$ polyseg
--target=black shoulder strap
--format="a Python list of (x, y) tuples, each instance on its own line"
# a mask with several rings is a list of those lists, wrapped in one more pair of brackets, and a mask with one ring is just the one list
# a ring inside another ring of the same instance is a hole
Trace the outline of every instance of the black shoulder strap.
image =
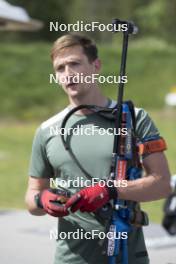
[(124, 102), (127, 103), (129, 107), (129, 109), (131, 113), (133, 126), (134, 134), (136, 133), (136, 121), (135, 110), (133, 102), (129, 100), (129, 101)]

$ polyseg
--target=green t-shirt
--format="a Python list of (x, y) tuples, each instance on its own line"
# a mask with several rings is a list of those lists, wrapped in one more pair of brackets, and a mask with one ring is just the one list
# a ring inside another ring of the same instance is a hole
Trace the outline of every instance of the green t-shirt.
[[(82, 188), (74, 186), (73, 182), (79, 179), (82, 181), (87, 180), (86, 176), (82, 173), (62, 144), (60, 133), (64, 133), (65, 131), (60, 131), (61, 124), (64, 117), (70, 108), (63, 109), (63, 111), (46, 121), (37, 129), (33, 143), (31, 159), (29, 171), (29, 175), (38, 178), (52, 178), (62, 180), (69, 183), (67, 189), (73, 194)], [(111, 155), (113, 147), (113, 136), (103, 132), (107, 131), (110, 128), (114, 128), (114, 120), (106, 119), (96, 113), (92, 113), (87, 115), (81, 115), (75, 114), (71, 116), (67, 124), (66, 129), (71, 128), (76, 128), (78, 124), (83, 129), (87, 128), (87, 133), (82, 132), (77, 136), (74, 129), (74, 136), (73, 131), (66, 130), (69, 133), (67, 138), (69, 143), (70, 149), (82, 165), (89, 173), (93, 177), (100, 179), (106, 179), (109, 174), (111, 159)], [(105, 225), (99, 222), (93, 213), (82, 213), (78, 211), (63, 218), (59, 218), (58, 225), (58, 235), (56, 252), (55, 257), (55, 264), (95, 264), (99, 263), (103, 264), (107, 263), (107, 257), (102, 252), (104, 247), (103, 243), (103, 239), (99, 239), (96, 235), (93, 239), (85, 239), (79, 235), (79, 239), (69, 236), (62, 239), (59, 234), (74, 232), (85, 233), (94, 230), (99, 230), (95, 232), (105, 231)], [(143, 233), (141, 228), (133, 228), (133, 231), (129, 233), (128, 240), (129, 264), (143, 264), (149, 263), (144, 240)], [(143, 109), (135, 108), (135, 112), (137, 119), (137, 126), (136, 130), (137, 136), (141, 141), (148, 138), (159, 137), (159, 132), (148, 115)], [(91, 134), (89, 129), (93, 127), (95, 132)], [(112, 102), (110, 107), (114, 106)]]

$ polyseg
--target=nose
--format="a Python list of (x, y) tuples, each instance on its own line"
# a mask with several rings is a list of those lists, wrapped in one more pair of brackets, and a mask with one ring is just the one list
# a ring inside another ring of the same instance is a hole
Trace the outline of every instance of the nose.
[(65, 75), (64, 73), (66, 82), (68, 84), (72, 82), (73, 82), (73, 78), (76, 74), (72, 68), (68, 65), (66, 65), (65, 68)]
[(68, 65), (66, 65), (65, 68), (65, 76), (74, 76), (75, 75), (75, 71), (74, 73), (73, 69), (70, 69), (72, 68)]

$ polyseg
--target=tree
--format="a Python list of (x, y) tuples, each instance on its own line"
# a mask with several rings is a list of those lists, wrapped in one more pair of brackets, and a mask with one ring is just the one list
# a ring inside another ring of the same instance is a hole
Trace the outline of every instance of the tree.
[(67, 0), (67, 7), (65, 2), (61, 0), (44, 0), (46, 1), (39, 0), (35, 1), (35, 0), (26, 1), (22, 0), (9, 0), (10, 3), (14, 5), (18, 5), (24, 7), (28, 12), (30, 16), (34, 18), (39, 19), (44, 22), (44, 28), (40, 31), (36, 33), (32, 34), (25, 34), (25, 36), (27, 36), (40, 39), (41, 38), (47, 40), (55, 40), (58, 36), (62, 34), (62, 32), (50, 31), (49, 28), (49, 23), (50, 21), (62, 23), (68, 23), (68, 14), (69, 6), (71, 2), (71, 0)]

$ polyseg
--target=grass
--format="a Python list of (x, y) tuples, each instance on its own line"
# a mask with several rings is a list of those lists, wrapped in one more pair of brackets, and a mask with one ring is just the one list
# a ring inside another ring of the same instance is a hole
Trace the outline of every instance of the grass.
[(0, 157), (1, 161), (0, 170), (0, 206), (4, 208), (8, 207), (9, 208), (24, 208), (24, 197), (25, 191), (27, 184), (27, 171), (29, 160), (32, 141), (32, 137), (35, 130), (36, 126), (35, 124), (28, 124), (13, 122), (6, 123), (1, 123), (0, 128), (0, 136), (1, 140), (0, 145)]
[[(36, 127), (39, 125), (39, 121), (37, 122), (27, 122), (29, 123), (9, 121), (7, 122), (1, 122), (0, 127), (0, 139), (1, 137), (0, 146), (0, 161), (1, 159), (0, 168), (0, 208), (25, 208), (24, 197), (26, 189), (27, 183), (28, 165), (30, 156), (31, 148), (32, 141)], [(168, 148), (167, 155), (172, 173), (176, 173), (175, 157), (176, 155), (176, 143), (175, 139), (176, 123), (173, 122), (173, 118), (176, 114), (176, 111), (167, 109), (162, 111), (150, 111), (150, 115), (151, 115), (162, 134), (166, 139), (168, 143)], [(161, 199), (160, 201), (147, 203), (143, 204), (143, 207), (149, 214), (151, 221), (157, 222), (161, 222), (162, 214), (162, 206), (163, 202)]]

